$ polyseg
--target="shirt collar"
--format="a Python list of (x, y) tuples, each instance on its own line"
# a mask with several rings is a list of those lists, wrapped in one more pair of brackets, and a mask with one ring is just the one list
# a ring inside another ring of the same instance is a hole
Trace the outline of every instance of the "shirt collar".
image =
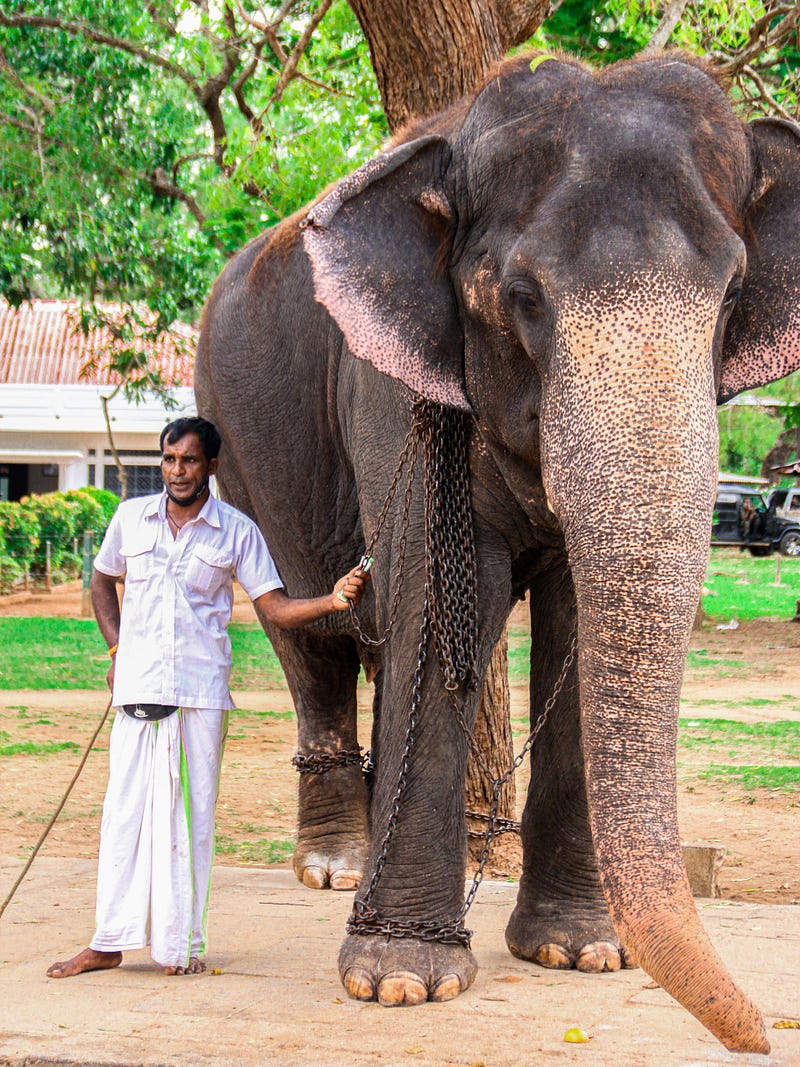
[[(203, 520), (212, 527), (220, 528), (221, 524), (220, 517), (220, 511), (217, 500), (209, 491), (209, 496), (201, 510), (195, 518)], [(166, 504), (168, 498), (165, 489), (160, 496), (152, 498), (145, 507), (144, 518), (150, 518), (157, 516), (166, 521)]]

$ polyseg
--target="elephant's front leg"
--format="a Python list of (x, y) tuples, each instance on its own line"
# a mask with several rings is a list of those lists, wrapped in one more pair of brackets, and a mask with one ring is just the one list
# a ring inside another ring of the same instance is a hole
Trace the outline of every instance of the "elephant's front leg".
[(358, 886), (364, 874), (368, 843), (368, 793), (363, 775), (357, 731), (356, 689), (359, 663), (353, 640), (347, 636), (320, 638), (303, 631), (279, 632), (270, 635), (277, 650), (292, 694), (298, 718), (298, 750), (293, 762), (299, 774), (298, 801), (298, 838), (293, 857), (293, 868), (298, 879), (309, 888), (351, 890)]
[[(567, 669), (563, 684), (531, 753), (531, 778), (522, 820), (523, 868), (517, 902), (506, 929), (506, 940), (512, 955), (553, 968), (575, 968), (587, 972), (614, 971), (634, 964), (615, 932), (601, 888), (590, 831), (580, 735), (580, 715), (576, 663)], [(573, 585), (566, 568), (548, 576), (531, 589), (531, 722), (533, 726), (556, 688), (570, 647), (575, 617)]]
[[(386, 1007), (452, 999), (472, 984), (478, 968), (467, 943), (447, 943), (445, 927), (461, 925), (465, 875), (466, 835), (463, 797), (467, 745), (449, 699), (444, 692), (433, 652), (429, 650), (425, 679), (416, 702), (412, 682), (417, 655), (416, 644), (396, 660), (385, 665), (379, 752), (373, 796), (370, 869), (357, 894), (347, 936), (339, 954), (339, 974), (348, 993), (359, 1000), (377, 1000)], [(475, 710), (470, 706), (466, 714), (470, 724)]]

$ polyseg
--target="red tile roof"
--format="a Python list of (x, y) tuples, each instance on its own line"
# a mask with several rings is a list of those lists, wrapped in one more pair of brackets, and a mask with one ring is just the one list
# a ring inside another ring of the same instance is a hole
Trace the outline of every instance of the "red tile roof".
[[(120, 378), (107, 370), (108, 358), (115, 344), (109, 329), (93, 330), (85, 336), (79, 328), (80, 304), (76, 301), (34, 300), (15, 309), (0, 297), (0, 383), (39, 385), (68, 384), (116, 385)], [(176, 322), (168, 335), (162, 335), (157, 344), (149, 344), (149, 363), (160, 368), (167, 385), (192, 386), (197, 333), (194, 328)], [(122, 313), (121, 305), (100, 305), (105, 313)], [(81, 371), (90, 363), (95, 364), (82, 375)]]

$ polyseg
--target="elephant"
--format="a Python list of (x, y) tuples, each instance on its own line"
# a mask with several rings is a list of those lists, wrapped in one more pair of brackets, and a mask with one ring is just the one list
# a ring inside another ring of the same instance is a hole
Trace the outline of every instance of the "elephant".
[[(528, 594), (531, 619), (531, 778), (521, 822), (522, 874), (505, 938), (512, 955), (551, 966), (601, 971), (639, 964), (731, 1050), (768, 1051), (762, 1015), (734, 982), (704, 933), (685, 874), (676, 815), (676, 737), (683, 668), (707, 565), (718, 460), (717, 403), (800, 367), (800, 128), (785, 119), (739, 119), (713, 66), (687, 54), (666, 50), (596, 69), (575, 57), (527, 52), (501, 62), (471, 96), (399, 132), (381, 153), (236, 254), (215, 283), (203, 314), (195, 372), (198, 409), (222, 430), (220, 490), (261, 525), (290, 594), (312, 596), (367, 552), (375, 556), (371, 586), (357, 612), (285, 634), (266, 628), (283, 666), (298, 717), (299, 821), (294, 871), (307, 886), (355, 891), (354, 908), (339, 955), (339, 975), (350, 996), (390, 1006), (451, 999), (472, 985), (477, 967), (463, 923), (466, 845), (464, 779), (481, 680), (513, 605)], [(370, 772), (364, 773), (356, 730), (356, 684), (361, 667), (374, 690)]]

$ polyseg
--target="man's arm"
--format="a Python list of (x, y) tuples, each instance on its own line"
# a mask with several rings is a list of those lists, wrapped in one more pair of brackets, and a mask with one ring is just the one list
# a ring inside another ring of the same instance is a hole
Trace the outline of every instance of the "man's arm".
[[(110, 649), (118, 645), (120, 626), (120, 609), (117, 591), (117, 578), (103, 573), (95, 569), (92, 575), (90, 587), (93, 610), (101, 633)], [(115, 660), (113, 655), (112, 660), (107, 676), (108, 688), (113, 688)]]
[(320, 619), (333, 612), (347, 610), (350, 603), (358, 605), (370, 576), (357, 566), (335, 584), (332, 593), (321, 597), (308, 599), (294, 598), (287, 595), (284, 589), (272, 590), (255, 599), (254, 604), (270, 622), (284, 629), (300, 627)]

